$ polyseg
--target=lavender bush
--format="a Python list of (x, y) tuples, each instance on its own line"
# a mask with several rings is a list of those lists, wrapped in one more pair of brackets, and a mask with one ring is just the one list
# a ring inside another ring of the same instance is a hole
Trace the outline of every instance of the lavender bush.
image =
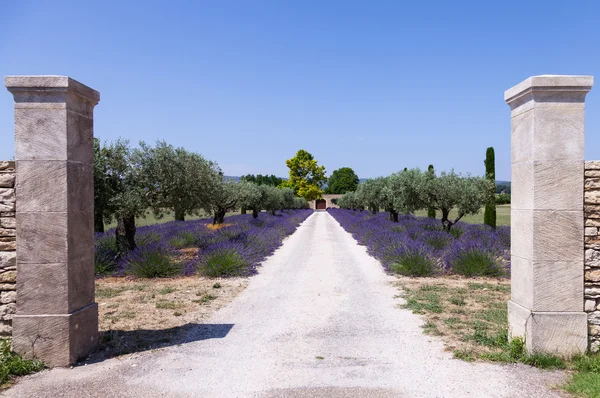
[(368, 253), (380, 260), (387, 271), (414, 276), (424, 276), (442, 273), (452, 273), (467, 276), (507, 276), (509, 271), (510, 227), (499, 227), (495, 230), (485, 225), (463, 224), (455, 227), (448, 232), (443, 229), (438, 220), (408, 215), (399, 215), (398, 223), (391, 222), (388, 213), (379, 213), (374, 215), (370, 213), (341, 209), (328, 209), (329, 213), (361, 244), (367, 246)]
[(275, 215), (261, 212), (256, 220), (250, 215), (237, 215), (226, 218), (224, 223), (215, 228), (209, 219), (202, 219), (190, 221), (176, 221), (137, 228), (136, 238), (137, 248), (122, 258), (117, 260), (114, 230), (96, 234), (95, 255), (96, 274), (101, 275), (134, 275), (140, 277), (168, 277), (198, 273), (208, 276), (246, 276), (255, 273), (257, 266), (280, 246), (284, 238), (294, 232), (300, 223), (312, 214), (312, 210), (305, 209), (281, 212)]

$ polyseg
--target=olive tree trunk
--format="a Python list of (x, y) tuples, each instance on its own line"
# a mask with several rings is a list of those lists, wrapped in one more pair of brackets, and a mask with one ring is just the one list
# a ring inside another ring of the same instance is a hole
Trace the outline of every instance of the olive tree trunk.
[(136, 248), (135, 239), (136, 228), (135, 223), (135, 217), (133, 216), (119, 217), (117, 221), (116, 234), (116, 244), (118, 255), (122, 256), (130, 251), (134, 250)]

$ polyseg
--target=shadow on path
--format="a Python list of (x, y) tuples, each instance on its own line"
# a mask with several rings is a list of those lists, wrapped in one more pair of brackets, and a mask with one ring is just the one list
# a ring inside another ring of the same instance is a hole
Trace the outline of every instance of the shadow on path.
[(100, 342), (98, 348), (85, 360), (77, 364), (77, 366), (87, 364), (100, 362), (116, 356), (140, 352), (203, 340), (225, 338), (229, 332), (233, 328), (234, 324), (194, 324), (190, 323), (182, 326), (165, 329), (155, 330), (134, 330), (130, 331), (120, 330), (112, 330), (100, 332)]

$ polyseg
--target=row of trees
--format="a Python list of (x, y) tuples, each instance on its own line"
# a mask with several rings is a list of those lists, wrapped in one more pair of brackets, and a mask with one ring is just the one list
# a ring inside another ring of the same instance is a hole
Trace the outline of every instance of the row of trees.
[[(494, 193), (494, 185), (486, 178), (466, 176), (462, 176), (453, 172), (443, 172), (436, 176), (432, 166), (425, 172), (417, 168), (413, 169), (405, 169), (389, 176), (370, 179), (359, 185), (356, 191), (350, 192), (339, 198), (337, 203), (340, 207), (363, 211), (367, 209), (375, 213), (381, 209), (389, 212), (391, 220), (397, 222), (399, 213), (412, 213), (421, 209), (428, 209), (428, 215), (435, 217), (435, 210), (440, 211), (442, 216), (441, 221), (445, 230), (449, 230), (465, 215), (478, 213), (482, 206), (490, 200), (490, 192)], [(450, 220), (450, 212), (455, 208), (458, 216)]]
[(116, 220), (117, 224), (116, 233), (118, 253), (122, 253), (135, 248), (135, 218), (142, 216), (150, 209), (158, 219), (169, 213), (174, 213), (176, 220), (184, 221), (186, 216), (197, 215), (202, 211), (213, 215), (213, 224), (223, 223), (227, 211), (242, 208), (251, 209), (255, 218), (262, 209), (273, 213), (277, 210), (304, 208), (308, 206), (305, 200), (297, 197), (293, 189), (279, 189), (271, 185), (262, 185), (244, 180), (239, 182), (226, 178), (217, 164), (183, 148), (176, 148), (161, 140), (153, 147), (141, 141), (138, 148), (132, 148), (127, 141), (119, 140), (113, 143), (103, 145), (98, 139), (94, 140), (94, 203), (95, 207), (94, 220), (96, 232), (104, 232), (104, 223)]

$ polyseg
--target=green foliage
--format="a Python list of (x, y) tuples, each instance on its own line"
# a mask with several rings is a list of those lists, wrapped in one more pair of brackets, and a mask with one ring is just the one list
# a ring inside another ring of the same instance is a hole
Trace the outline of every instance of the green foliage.
[(383, 207), (387, 207), (389, 196), (385, 194), (384, 188), (387, 186), (387, 179), (380, 177), (373, 179), (368, 179), (363, 183), (359, 185), (356, 194), (356, 199), (359, 204), (360, 202), (361, 207), (367, 208), (374, 213), (378, 212)]
[(502, 193), (500, 194), (496, 194), (496, 199), (495, 203), (498, 205), (510, 204), (511, 202), (511, 196), (510, 194)]
[(0, 386), (4, 386), (10, 381), (12, 377), (22, 376), (40, 371), (44, 369), (44, 366), (42, 362), (38, 360), (26, 360), (22, 358), (17, 354), (11, 351), (11, 343), (10, 339), (1, 338), (0, 341)]
[(175, 249), (179, 249), (193, 247), (197, 244), (197, 239), (193, 232), (186, 231), (181, 233), (174, 237), (169, 241), (169, 245)]
[(321, 188), (326, 181), (324, 166), (319, 166), (312, 154), (304, 150), (299, 150), (293, 158), (286, 160), (286, 164), (289, 169), (289, 180), (282, 183), (279, 187), (286, 188), (292, 188), (297, 195), (309, 201), (320, 198), (322, 194)]
[(493, 277), (502, 276), (504, 273), (503, 268), (491, 254), (487, 252), (474, 249), (470, 249), (458, 254), (456, 259), (453, 261), (452, 268), (455, 273), (461, 275), (468, 277), (479, 276), (489, 276)]
[[(430, 206), (427, 210), (427, 217), (432, 218), (436, 218), (436, 213), (435, 208), (434, 208)], [(429, 165), (428, 169), (428, 173), (431, 177), (435, 178), (435, 170), (433, 165)]]
[(227, 249), (214, 252), (207, 255), (205, 262), (200, 266), (198, 270), (201, 275), (209, 277), (224, 277), (241, 275), (246, 271), (247, 264), (243, 257), (233, 249)]
[(493, 147), (488, 147), (486, 153), (485, 165), (486, 171), (486, 177), (490, 183), (488, 189), (484, 213), (484, 223), (492, 227), (492, 228), (496, 228), (496, 205), (495, 201), (496, 197), (495, 192), (496, 188), (495, 183), (495, 156)]
[(352, 192), (356, 190), (359, 184), (359, 178), (351, 167), (344, 167), (333, 171), (332, 175), (328, 178), (328, 185), (325, 192), (329, 194), (344, 194), (348, 192)]
[(95, 274), (101, 276), (112, 274), (116, 269), (118, 259), (116, 255), (117, 251), (116, 244), (116, 240), (114, 236), (106, 236), (95, 241), (94, 262)]
[[(442, 213), (442, 224), (447, 231), (464, 216), (468, 214), (477, 214), (486, 202), (490, 184), (488, 180), (480, 177), (463, 177), (451, 171), (450, 173), (442, 172), (439, 176), (430, 179), (426, 179), (426, 188), (423, 190), (424, 194), (425, 203), (434, 208)], [(451, 209), (456, 209), (459, 215), (453, 220), (448, 219)]]
[(264, 185), (259, 186), (261, 193), (261, 203), (263, 209), (269, 211), (273, 214), (278, 210), (282, 208), (283, 200), (284, 202), (283, 190), (272, 186)]
[(280, 189), (281, 195), (281, 209), (284, 210), (294, 209), (295, 200), (296, 196), (292, 188), (282, 188)]
[(220, 224), (224, 222), (225, 213), (229, 210), (232, 210), (242, 206), (248, 206), (251, 202), (257, 198), (256, 184), (243, 181), (238, 183), (230, 179), (223, 178), (222, 173), (218, 172), (214, 177), (213, 189), (209, 196), (209, 199), (204, 207), (207, 212), (214, 215), (213, 224)]
[(270, 185), (276, 187), (280, 185), (285, 181), (281, 178), (277, 177), (274, 175), (263, 175), (259, 174), (255, 175), (249, 174), (240, 177), (240, 180), (253, 183), (259, 185)]
[(389, 266), (392, 271), (402, 275), (411, 276), (429, 276), (434, 274), (436, 269), (435, 262), (431, 259), (419, 253), (406, 253), (397, 260), (398, 261)]
[(199, 154), (190, 152), (183, 148), (176, 148), (163, 141), (158, 141), (154, 148), (141, 141), (139, 149), (134, 150), (137, 165), (140, 169), (140, 181), (156, 217), (161, 218), (171, 209), (175, 214), (175, 220), (183, 221), (186, 215), (197, 215), (199, 210), (208, 202), (217, 182), (215, 178), (219, 171), (218, 167), (213, 163), (206, 160)]
[(140, 250), (138, 253), (128, 260), (130, 265), (131, 273), (137, 277), (142, 278), (166, 278), (175, 276), (181, 274), (181, 265), (176, 263), (171, 256), (159, 249), (153, 250), (148, 249), (144, 250)]
[(144, 214), (148, 205), (145, 193), (141, 183), (141, 172), (137, 164), (137, 160), (130, 147), (128, 141), (120, 139), (109, 145), (95, 145), (95, 158), (102, 159), (95, 171), (100, 174), (94, 177), (94, 181), (102, 181), (95, 189), (95, 195), (101, 204), (104, 220), (108, 222), (115, 218), (121, 218), (129, 216), (140, 216)]
[(401, 172), (392, 174), (389, 179), (389, 185), (393, 194), (393, 201), (395, 210), (402, 213), (411, 213), (415, 211), (426, 207), (425, 195), (430, 175), (422, 172), (418, 169), (405, 169)]

